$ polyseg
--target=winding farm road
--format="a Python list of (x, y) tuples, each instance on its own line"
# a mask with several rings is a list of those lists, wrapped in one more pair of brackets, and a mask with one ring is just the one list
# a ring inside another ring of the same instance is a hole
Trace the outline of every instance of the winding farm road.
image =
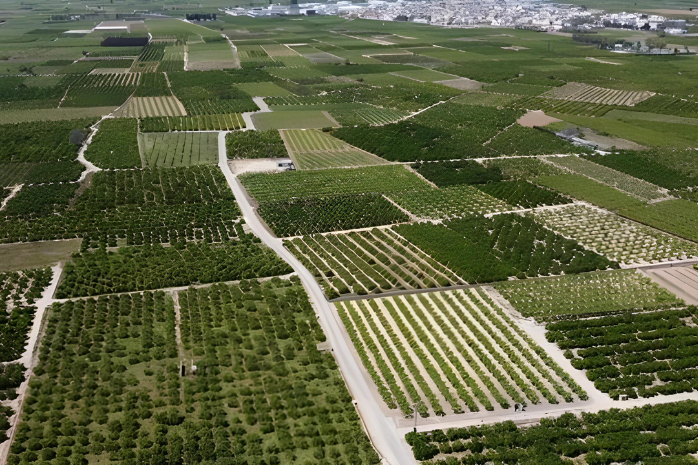
[(416, 463), (411, 453), (403, 443), (393, 422), (382, 414), (381, 408), (374, 397), (362, 374), (362, 369), (353, 357), (350, 348), (342, 336), (341, 328), (335, 316), (332, 306), (326, 299), (322, 290), (311, 274), (283, 245), (282, 240), (275, 237), (265, 228), (257, 214), (245, 195), (243, 188), (228, 166), (225, 142), (226, 132), (219, 132), (219, 165), (234, 194), (245, 221), (250, 228), (261, 241), (289, 264), (298, 275), (319, 317), (319, 321), (330, 343), (341, 372), (351, 394), (355, 401), (362, 420), (373, 444), (385, 463), (392, 465), (407, 465)]

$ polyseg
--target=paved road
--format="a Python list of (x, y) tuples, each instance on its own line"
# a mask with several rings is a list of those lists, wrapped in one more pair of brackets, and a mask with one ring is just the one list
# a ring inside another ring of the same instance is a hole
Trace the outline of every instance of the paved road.
[(292, 267), (300, 278), (319, 316), (319, 321), (332, 347), (336, 359), (351, 394), (355, 400), (361, 417), (375, 447), (386, 463), (393, 465), (407, 465), (416, 463), (410, 451), (403, 445), (394, 423), (383, 415), (380, 407), (371, 392), (362, 374), (362, 369), (352, 356), (350, 348), (342, 336), (342, 332), (331, 305), (326, 299), (323, 292), (311, 274), (283, 245), (281, 240), (272, 236), (262, 223), (246, 197), (242, 186), (229, 168), (225, 150), (225, 132), (220, 132), (219, 137), (219, 166), (223, 172), (235, 196), (247, 224), (254, 233)]

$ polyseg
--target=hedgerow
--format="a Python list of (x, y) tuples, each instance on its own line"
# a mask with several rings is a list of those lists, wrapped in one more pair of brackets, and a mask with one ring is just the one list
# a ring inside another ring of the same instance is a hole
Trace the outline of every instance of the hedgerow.
[(255, 131), (233, 132), (226, 135), (226, 140), (227, 158), (232, 159), (276, 158), (289, 157), (283, 141), (277, 130), (269, 130), (267, 131)]
[(90, 161), (103, 168), (129, 168), (142, 166), (137, 139), (138, 123), (136, 119), (119, 118), (121, 119), (107, 119), (101, 122), (99, 129), (85, 153), (85, 157)]
[(302, 197), (272, 202), (264, 202), (260, 204), (259, 213), (274, 232), (281, 237), (301, 235), (340, 230), (345, 230), (405, 222), (410, 218), (382, 196), (378, 194), (355, 194), (321, 197)]

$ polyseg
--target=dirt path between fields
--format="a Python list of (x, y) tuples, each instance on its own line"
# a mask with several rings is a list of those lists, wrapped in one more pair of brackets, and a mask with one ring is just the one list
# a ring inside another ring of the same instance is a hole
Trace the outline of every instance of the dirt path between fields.
[(18, 395), (16, 399), (6, 404), (12, 408), (14, 412), (12, 416), (8, 418), (11, 426), (7, 433), (8, 440), (0, 444), (0, 465), (6, 465), (9, 454), (9, 450), (15, 435), (30, 379), (34, 368), (38, 362), (38, 351), (40, 336), (42, 335), (45, 317), (47, 308), (55, 302), (53, 297), (60, 280), (63, 269), (63, 263), (60, 263), (52, 267), (53, 276), (49, 285), (44, 291), (41, 298), (34, 303), (36, 309), (31, 327), (23, 354), (18, 360), (9, 363), (20, 363), (26, 367), (25, 375), (25, 379), (16, 390)]

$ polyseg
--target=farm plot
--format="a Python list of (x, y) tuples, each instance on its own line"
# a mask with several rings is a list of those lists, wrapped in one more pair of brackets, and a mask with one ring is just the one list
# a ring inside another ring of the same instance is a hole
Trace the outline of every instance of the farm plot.
[(92, 143), (85, 152), (86, 158), (102, 168), (129, 168), (142, 166), (137, 139), (138, 123), (137, 119), (108, 119), (101, 122), (99, 129)]
[(541, 110), (548, 113), (554, 112), (556, 113), (595, 117), (601, 117), (617, 107), (612, 105), (608, 105), (601, 103), (592, 103), (570, 100), (562, 100), (551, 98), (532, 97), (521, 99), (513, 102), (513, 106), (526, 110)]
[(316, 110), (304, 110), (300, 111), (293, 111), (273, 112), (257, 113), (251, 116), (256, 128), (260, 130), (281, 129), (319, 129), (329, 127), (338, 127), (337, 122), (333, 121), (327, 112)]
[(546, 418), (534, 425), (518, 426), (510, 421), (494, 424), (420, 433), (408, 433), (406, 439), (413, 448), (414, 457), (425, 465), (439, 463), (457, 464), (462, 459), (466, 464), (493, 463), (557, 463), (564, 462), (581, 463), (624, 463), (640, 461), (649, 464), (665, 463), (686, 464), (691, 463), (697, 447), (695, 427), (698, 422), (698, 402), (690, 400), (659, 405), (649, 405), (627, 409), (617, 408), (579, 415), (567, 413), (557, 418)]
[(630, 91), (610, 89), (593, 86), (585, 84), (571, 82), (560, 87), (556, 87), (542, 94), (541, 97), (573, 101), (580, 101), (584, 102), (608, 105), (632, 106), (653, 96), (654, 92), (642, 91)]
[(404, 416), (409, 416), (414, 402), (419, 403), (418, 411), (423, 416), (491, 410), (497, 407), (508, 409), (515, 403), (531, 404), (569, 402), (579, 398), (586, 399), (584, 391), (529, 338), (524, 334), (484, 292), (472, 289), (346, 302), (337, 302), (335, 306), (363, 362), (389, 408), (399, 408)]
[(165, 73), (169, 72), (184, 71), (184, 45), (169, 45), (165, 48), (162, 60), (159, 65), (158, 70)]
[(290, 47), (280, 44), (265, 44), (260, 47), (271, 57), (288, 57), (297, 56), (300, 55)]
[(136, 90), (140, 77), (141, 73), (119, 73), (115, 74), (95, 75), (86, 74), (77, 79), (70, 87), (65, 99), (60, 106), (65, 107), (119, 106)]
[[(216, 439), (215, 453), (219, 460), (263, 460), (267, 463), (303, 463), (316, 461), (318, 456), (326, 456), (347, 463), (376, 464), (380, 461), (370, 445), (332, 355), (319, 352), (317, 345), (326, 340), (302, 286), (296, 278), (288, 281), (279, 279), (261, 283), (253, 280), (230, 286), (217, 284), (209, 288), (185, 290), (178, 293), (181, 316), (181, 331), (185, 357), (198, 365), (197, 375), (184, 378), (187, 403), (192, 419), (213, 417), (211, 421), (191, 422), (190, 429), (199, 426), (202, 439), (210, 438), (212, 428)], [(206, 443), (189, 435), (184, 444), (195, 447)], [(319, 424), (310, 426), (308, 418), (317, 418)], [(324, 412), (322, 417), (312, 417), (317, 410)], [(229, 455), (233, 450), (235, 459)]]
[(551, 321), (573, 317), (593, 316), (632, 311), (645, 311), (680, 306), (684, 303), (674, 295), (635, 270), (615, 270), (557, 277), (546, 279), (501, 283), (495, 285), (496, 289), (525, 317), (533, 317), (540, 321)]
[(328, 196), (296, 197), (290, 199), (265, 202), (261, 202), (258, 211), (269, 227), (278, 235), (284, 237), (319, 233), (323, 232), (363, 228), (405, 222), (409, 220), (408, 216), (379, 194), (337, 194)]
[(130, 118), (158, 117), (175, 116), (186, 116), (187, 113), (182, 104), (176, 97), (170, 96), (162, 97), (131, 97), (127, 103), (114, 115), (116, 116)]
[(242, 63), (249, 62), (272, 62), (274, 61), (267, 53), (261, 45), (241, 45), (240, 43), (236, 43), (239, 58)]
[(29, 330), (32, 324), (35, 310), (34, 304), (36, 300), (40, 298), (43, 291), (49, 284), (52, 276), (51, 268), (40, 268), (38, 269), (0, 273), (0, 362), (7, 362), (18, 359), (22, 355)]
[(230, 44), (227, 40), (202, 43), (191, 43), (187, 45), (188, 51), (188, 60), (186, 64), (187, 70), (204, 71), (240, 68), (240, 62)]
[(333, 298), (347, 294), (358, 294), (377, 293), (394, 290), (435, 288), (465, 283), (457, 275), (390, 229), (381, 229), (376, 228), (366, 231), (306, 236), (285, 241), (284, 245), (297, 256), (314, 275), (323, 288), (328, 298)]
[(55, 182), (73, 182), (78, 180), (84, 169), (83, 165), (76, 161), (66, 161), (64, 162), (30, 163), (0, 163), (0, 187), (16, 186), (20, 184), (35, 184)]
[(268, 131), (255, 131), (233, 132), (226, 135), (226, 150), (228, 159), (248, 159), (271, 158), (284, 158), (288, 156), (283, 140), (277, 130), (270, 130)]
[(270, 249), (255, 243), (250, 235), (241, 237), (241, 241), (230, 241), (212, 244), (206, 242), (188, 243), (183, 247), (164, 247), (160, 244), (143, 247), (122, 247), (115, 253), (101, 249), (74, 254), (71, 261), (66, 264), (63, 278), (56, 292), (56, 298), (69, 298), (185, 286), (190, 284), (232, 281), (253, 277), (267, 277), (291, 273), (292, 269)]
[(73, 207), (69, 209), (69, 201), (75, 197), (76, 184), (56, 184), (26, 187), (8, 204), (4, 213), (5, 221), (0, 223), (0, 242), (6, 243), (81, 238), (83, 250), (104, 247), (116, 247), (121, 244), (134, 245), (169, 243), (178, 246), (191, 242), (217, 243), (244, 235), (240, 221), (240, 211), (221, 171), (216, 167), (200, 165), (186, 168), (120, 170), (105, 170), (94, 174), (91, 186), (75, 199)]
[[(297, 282), (278, 281), (262, 283), (246, 281), (235, 286), (218, 285), (205, 289), (184, 291), (176, 294), (180, 319), (176, 318), (175, 302), (163, 291), (55, 303), (47, 323), (47, 332), (10, 457), (10, 463), (33, 462), (37, 456), (52, 455), (69, 447), (74, 460), (106, 461), (155, 454), (166, 460), (176, 460), (184, 451), (197, 450), (212, 460), (247, 459), (282, 463), (313, 460), (315, 454), (330, 455), (353, 463), (378, 464), (332, 356), (319, 353), (315, 346), (325, 339), (302, 287)], [(48, 439), (44, 439), (48, 415), (67, 415)], [(324, 409), (327, 422), (308, 430), (306, 419), (318, 409)], [(177, 330), (179, 320), (187, 377), (180, 378)], [(190, 362), (198, 366), (196, 377), (189, 373)], [(287, 414), (281, 429), (278, 418)], [(52, 446), (76, 441), (74, 446)], [(223, 331), (232, 337), (219, 339)], [(108, 395), (109, 408), (102, 405)], [(302, 444), (291, 438), (303, 438)]]
[(586, 159), (574, 156), (568, 157), (552, 157), (546, 158), (546, 161), (570, 170), (571, 171), (591, 178), (602, 183), (618, 189), (645, 200), (654, 200), (667, 197), (668, 192), (661, 189), (657, 186), (629, 175), (605, 166), (597, 164)]
[(561, 205), (571, 203), (571, 199), (547, 188), (541, 187), (526, 181), (505, 181), (503, 182), (494, 182), (478, 184), (476, 187), (483, 192), (517, 207), (518, 208), (533, 208), (541, 206)]
[(315, 130), (284, 130), (281, 134), (297, 169), (308, 169), (329, 168), (347, 166), (359, 166), (383, 164), (388, 162), (379, 157), (355, 148), (344, 142), (326, 133)]
[(402, 193), (388, 194), (389, 198), (403, 208), (420, 218), (432, 220), (442, 220), (477, 215), (482, 215), (514, 209), (505, 203), (469, 185), (458, 185), (445, 188), (434, 188), (428, 187), (423, 189), (407, 191)]
[(698, 318), (698, 307), (690, 307), (686, 309), (658, 311), (642, 314), (611, 316), (595, 319), (557, 322), (548, 325), (546, 336), (549, 341), (556, 342), (561, 349), (566, 350), (566, 354), (575, 368), (586, 370), (587, 377), (594, 382), (596, 388), (607, 393), (614, 399), (625, 393), (629, 398), (653, 397), (659, 394), (667, 395), (698, 390), (698, 328), (694, 325)]
[(218, 164), (218, 133), (188, 133), (139, 133), (139, 145), (142, 151), (142, 156), (148, 167), (172, 167), (189, 166), (203, 164)]
[(416, 190), (423, 190), (430, 187), (425, 181), (403, 166), (388, 165), (370, 167), (346, 169), (333, 169), (289, 172), (270, 174), (254, 173), (244, 175), (239, 178), (250, 194), (261, 202), (289, 199), (296, 197), (319, 196), (328, 196), (342, 194), (382, 193), (386, 194)]
[(380, 125), (392, 123), (409, 115), (409, 113), (405, 111), (396, 110), (388, 108), (381, 108), (369, 106), (364, 108), (350, 109), (339, 110), (341, 109), (329, 110), (330, 114), (339, 122), (344, 126), (360, 125), (364, 124), (375, 125)]
[(77, 147), (70, 143), (69, 136), (72, 131), (78, 129), (85, 134), (89, 131), (87, 129), (96, 119), (77, 119), (65, 121), (46, 121), (16, 124), (5, 124), (0, 126), (0, 161), (4, 163), (29, 163), (54, 162), (75, 160), (77, 156)]
[(574, 273), (617, 267), (616, 263), (610, 261), (594, 252), (585, 249), (574, 241), (563, 237), (538, 224), (529, 215), (511, 214), (500, 214), (491, 218), (477, 217), (451, 221), (445, 224), (448, 228), (459, 233), (476, 247), (480, 247), (484, 253), (489, 253), (518, 271), (517, 277), (521, 278)]
[(576, 204), (565, 207), (547, 210), (540, 209), (534, 213), (536, 219), (542, 222), (552, 230), (571, 238), (588, 248), (595, 251), (611, 260), (626, 264), (655, 263), (668, 260), (675, 260), (698, 256), (698, 246), (688, 241), (668, 235), (652, 228), (627, 220), (607, 211), (585, 205)]
[(194, 131), (230, 131), (244, 128), (246, 126), (241, 114), (230, 114), (191, 116), (151, 117), (146, 117), (140, 120), (140, 128), (142, 132)]
[(238, 84), (236, 86), (251, 96), (268, 97), (276, 97), (293, 95), (291, 92), (283, 88), (272, 82), (251, 82)]

